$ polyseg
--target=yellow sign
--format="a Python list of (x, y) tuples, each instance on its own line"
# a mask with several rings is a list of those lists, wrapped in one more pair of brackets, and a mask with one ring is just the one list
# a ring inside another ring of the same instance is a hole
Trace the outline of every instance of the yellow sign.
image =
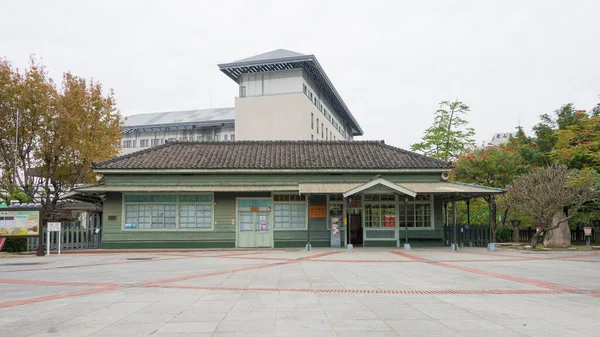
[(327, 211), (326, 206), (310, 206), (309, 211), (309, 217), (312, 218), (326, 218), (327, 216)]
[(11, 211), (0, 210), (0, 237), (7, 236), (5, 237), (18, 236), (37, 236), (39, 232), (39, 211), (25, 210), (9, 210)]

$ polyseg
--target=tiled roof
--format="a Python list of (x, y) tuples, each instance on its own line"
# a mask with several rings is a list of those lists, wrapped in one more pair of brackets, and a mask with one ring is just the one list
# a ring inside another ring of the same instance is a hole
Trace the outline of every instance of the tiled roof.
[(202, 169), (206, 170), (265, 169), (304, 169), (308, 170), (327, 169), (412, 169), (435, 168), (451, 168), (450, 163), (428, 157), (388, 145), (380, 141), (237, 141), (233, 142), (173, 142), (94, 164), (94, 169)]

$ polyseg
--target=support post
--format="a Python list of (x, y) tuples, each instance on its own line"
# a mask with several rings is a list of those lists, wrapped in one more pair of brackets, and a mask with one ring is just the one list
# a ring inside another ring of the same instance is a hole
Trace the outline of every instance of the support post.
[(404, 248), (405, 250), (409, 250), (411, 249), (410, 245), (408, 241), (408, 208), (407, 206), (408, 196), (405, 196), (404, 202), (405, 216), (405, 239)]
[[(466, 200), (467, 212), (467, 226), (466, 228), (468, 232), (466, 233), (470, 233), (471, 216), (470, 211), (470, 199), (468, 199)], [(472, 247), (472, 242), (473, 241), (469, 240), (469, 246)], [(467, 237), (467, 235), (464, 236)]]
[(342, 217), (343, 224), (345, 231), (345, 241), (347, 249), (352, 249), (352, 246), (350, 242), (350, 226), (348, 216), (348, 209), (347, 205), (349, 198), (348, 200), (345, 196), (343, 199), (343, 219)]
[(488, 215), (489, 237), (490, 239), (488, 245), (488, 251), (495, 251), (496, 249), (495, 245), (493, 241), (493, 235), (492, 220), (492, 204), (494, 200), (494, 196), (490, 195), (488, 207), (489, 217)]
[(452, 199), (452, 210), (453, 226), (454, 238), (454, 242), (452, 245), (452, 250), (455, 251), (459, 251), (457, 236), (458, 237), (457, 215), (456, 202), (456, 198), (453, 194)]
[[(309, 251), (312, 249), (310, 241), (310, 213), (309, 215), (307, 225), (307, 237), (306, 250)], [(307, 194), (306, 199), (307, 197), (307, 203), (310, 211), (310, 194)]]

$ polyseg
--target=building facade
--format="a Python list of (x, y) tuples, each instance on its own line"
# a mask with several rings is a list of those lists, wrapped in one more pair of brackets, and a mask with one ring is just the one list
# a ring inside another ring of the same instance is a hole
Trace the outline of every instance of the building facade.
[(228, 108), (139, 114), (125, 117), (121, 154), (126, 154), (175, 141), (225, 141), (248, 140), (321, 140), (325, 141), (350, 140), (363, 134), (362, 129), (327, 76), (314, 55), (306, 55), (282, 49), (269, 52), (234, 62), (219, 65), (220, 70), (238, 84), (239, 96), (235, 98), (235, 107)]
[(313, 246), (399, 246), (408, 238), (412, 244), (440, 245), (443, 237), (443, 224), (449, 220), (442, 209), (446, 203), (462, 199), (499, 194), (501, 190), (445, 181), (451, 164), (373, 141), (271, 141), (189, 142), (169, 143), (96, 164), (93, 169), (104, 176), (104, 184), (78, 188), (78, 194), (104, 195), (103, 230), (102, 248), (193, 248), (216, 247), (301, 247), (309, 243)]

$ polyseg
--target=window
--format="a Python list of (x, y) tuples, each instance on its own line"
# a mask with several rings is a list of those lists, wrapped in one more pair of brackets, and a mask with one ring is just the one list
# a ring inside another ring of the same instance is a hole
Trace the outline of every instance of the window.
[(321, 124), (321, 136), (322, 140), (324, 136), (324, 126), (322, 122)]
[(398, 214), (399, 218), (399, 226), (404, 227), (406, 223), (408, 228), (432, 228), (432, 219), (431, 214), (433, 201), (431, 196), (427, 195), (417, 195), (416, 200), (409, 198), (406, 204), (402, 198), (399, 203), (399, 210)]
[(224, 141), (228, 141), (228, 136), (226, 133), (224, 136)]
[(329, 135), (329, 140), (332, 140), (332, 133), (330, 130)]
[(305, 196), (297, 195), (273, 195), (274, 203), (274, 229), (305, 229), (307, 224), (307, 205)]
[(311, 134), (311, 140), (314, 140), (314, 135)]
[(307, 88), (306, 84), (303, 84), (303, 90), (304, 94), (307, 94)]
[(151, 142), (151, 146), (156, 146), (160, 145), (160, 139), (152, 139)]
[(314, 113), (311, 113), (311, 129), (314, 129)]
[(325, 134), (326, 140), (329, 140), (329, 135), (328, 128), (326, 128)]
[(316, 122), (317, 126), (316, 127), (316, 131), (318, 135), (319, 132), (319, 120), (317, 117)]
[(131, 148), (132, 146), (132, 141), (130, 140), (126, 140), (128, 141), (124, 141), (123, 144), (123, 148)]
[(240, 86), (240, 97), (246, 97), (246, 86)]
[(141, 140), (140, 141), (140, 147), (148, 147), (148, 140), (143, 139)]
[(309, 95), (307, 96), (309, 96), (309, 100), (313, 101), (312, 100), (312, 98), (313, 96), (311, 91), (309, 91)]
[(230, 141), (235, 141), (235, 134), (232, 134), (230, 139), (232, 140)]
[(220, 135), (215, 135), (214, 140), (216, 141), (220, 141)]
[(365, 206), (365, 227), (395, 227), (396, 216), (395, 215), (395, 203), (379, 203), (375, 204), (366, 202), (364, 208)]
[[(154, 195), (144, 194), (138, 195), (125, 195), (125, 229), (184, 229), (195, 228), (208, 229), (212, 228), (213, 205), (212, 200), (212, 195), (208, 194), (196, 195), (174, 195), (158, 194)], [(177, 222), (177, 214), (179, 211), (179, 222)]]

